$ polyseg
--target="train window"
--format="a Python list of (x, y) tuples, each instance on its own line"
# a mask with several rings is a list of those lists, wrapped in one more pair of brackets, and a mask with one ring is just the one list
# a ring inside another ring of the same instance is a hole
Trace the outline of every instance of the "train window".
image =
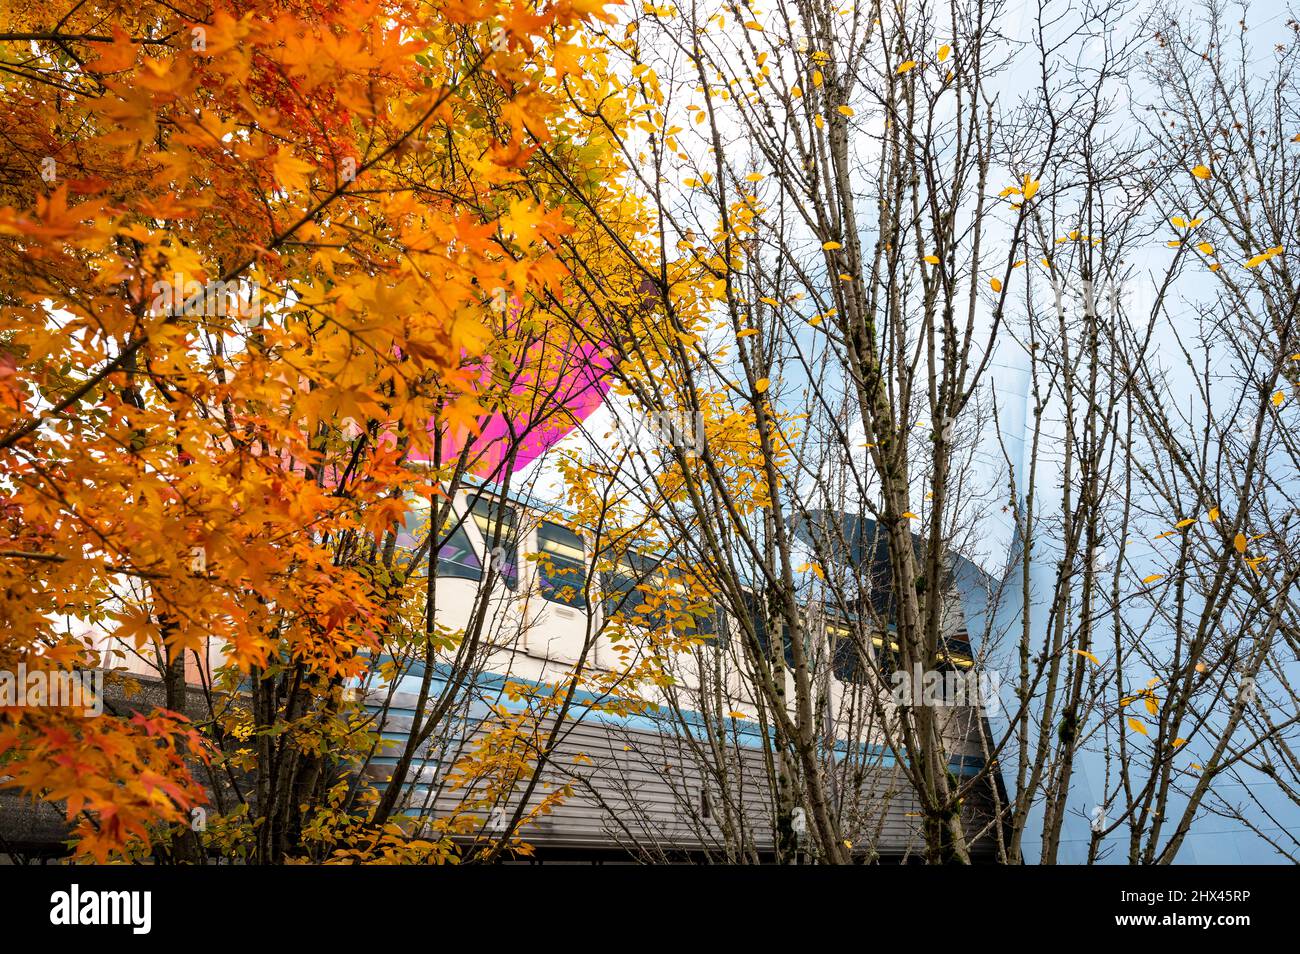
[(729, 636), (721, 608), (716, 606), (710, 606), (708, 614), (696, 617), (696, 633), (709, 645), (719, 648), (726, 648), (729, 644)]
[(827, 627), (827, 633), (831, 646), (833, 674), (839, 681), (863, 684), (867, 682), (868, 667), (864, 663), (859, 645), (852, 632), (842, 624), (830, 623)]
[(872, 641), (878, 666), (884, 679), (889, 679), (898, 666), (901, 659), (901, 651), (897, 640), (891, 635), (886, 646), (886, 640), (880, 635), (874, 635)]
[(690, 602), (691, 595), (684, 582), (680, 582), (684, 574), (680, 569), (674, 568), (668, 571), (668, 577), (671, 582), (671, 590), (674, 596), (681, 604), (673, 609), (687, 610), (690, 615), (690, 626), (685, 628), (686, 634), (697, 636), (712, 644), (725, 645), (725, 629), (719, 635), (718, 618), (718, 608), (710, 603)]
[(444, 527), (443, 535), (437, 545), (437, 575), (443, 577), (461, 578), (476, 581), (480, 580), (482, 575), (482, 565), (478, 556), (474, 551), (463, 523), (452, 517)]
[[(668, 618), (662, 607), (668, 601), (676, 627), (683, 632), (700, 637), (710, 644), (726, 645), (726, 630), (719, 628), (717, 607), (687, 602), (689, 595), (684, 584), (679, 582), (683, 572), (676, 568), (659, 570), (655, 559), (634, 553), (626, 553), (613, 570), (601, 574), (605, 619), (616, 619), (653, 629), (663, 626)], [(656, 595), (649, 595), (638, 587), (647, 583)], [(690, 610), (689, 624), (681, 610)], [(647, 603), (654, 604), (656, 608), (643, 610)]]
[(518, 559), (516, 514), (513, 508), (497, 500), (478, 495), (472, 499), (471, 514), (479, 530), (488, 553), (497, 555), (495, 567), (505, 585), (512, 590), (517, 587), (518, 575)]
[[(746, 591), (744, 598), (759, 644), (765, 655), (770, 655), (768, 628), (759, 597)], [(788, 629), (782, 620), (781, 629), (785, 663), (790, 666), (794, 666), (794, 658), (792, 642), (789, 637)]]
[(946, 638), (940, 651), (941, 664), (940, 668), (945, 670), (953, 668), (962, 669), (970, 669), (973, 665), (972, 648), (965, 634), (958, 634)]
[(653, 582), (655, 561), (634, 553), (628, 553), (623, 556), (613, 570), (602, 573), (601, 584), (604, 597), (603, 606), (606, 621), (618, 616), (624, 622), (648, 623), (643, 617), (638, 618), (636, 610), (645, 603), (645, 594), (637, 588), (640, 584)]
[(429, 524), (429, 509), (428, 502), (418, 497), (407, 497), (407, 503), (409, 508), (404, 521), (397, 531), (396, 545), (399, 551), (414, 552), (420, 548), (426, 537)]
[(450, 513), (437, 540), (430, 540), (430, 508), (427, 501), (415, 499), (397, 535), (397, 545), (402, 553), (397, 562), (409, 572), (414, 572), (418, 565), (423, 565), (431, 548), (436, 551), (437, 576), (475, 580), (481, 579), (482, 565), (478, 554), (474, 551), (462, 521)]
[(538, 529), (538, 541), (540, 556), (538, 563), (541, 594), (546, 600), (577, 608), (586, 607), (586, 600), (584, 591), (585, 571), (585, 555), (581, 537), (567, 528), (550, 522), (542, 522)]

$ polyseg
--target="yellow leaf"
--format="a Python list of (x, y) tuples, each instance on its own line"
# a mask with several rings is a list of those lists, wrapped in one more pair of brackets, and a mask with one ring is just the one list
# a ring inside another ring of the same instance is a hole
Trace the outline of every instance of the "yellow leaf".
[(759, 394), (765, 393), (768, 388), (770, 383), (768, 378), (760, 378), (755, 383), (755, 391)]
[(842, 249), (841, 243), (834, 241), (828, 241), (822, 244), (823, 250), (830, 251)]
[(1234, 549), (1239, 553), (1244, 553), (1247, 546), (1247, 540), (1244, 533), (1238, 533), (1234, 538)]
[(1165, 574), (1152, 574), (1142, 579), (1142, 584), (1149, 584), (1164, 578)]
[(1206, 165), (1198, 165), (1191, 169), (1192, 174), (1199, 179), (1206, 180), (1211, 177), (1211, 171)]
[(814, 87), (822, 87), (824, 79), (822, 72), (819, 70), (814, 70), (812, 77), (812, 82)]
[(1147, 710), (1150, 715), (1155, 716), (1158, 712), (1158, 703), (1154, 696), (1147, 696), (1145, 700), (1145, 705)]
[(1274, 407), (1279, 407), (1285, 402), (1285, 395), (1283, 391), (1277, 391), (1272, 396), (1271, 401)]
[(1022, 193), (1025, 200), (1030, 200), (1040, 187), (1040, 182), (1031, 178), (1027, 173), (1024, 178), (1024, 184), (1022, 189)]
[(1147, 730), (1144, 724), (1139, 719), (1132, 717), (1128, 717), (1127, 722), (1131, 730), (1145, 736), (1149, 736)]
[(277, 183), (287, 191), (295, 191), (303, 187), (314, 168), (311, 164), (297, 158), (287, 149), (283, 148), (276, 154), (273, 164), (273, 170)]
[(937, 265), (940, 263), (940, 259), (936, 255), (931, 254), (924, 256), (924, 261), (929, 264), (933, 265)]
[(939, 62), (945, 62), (951, 52), (951, 48), (949, 44), (944, 44), (939, 47), (938, 54), (938, 58)]
[(759, 333), (757, 329), (750, 328), (743, 330), (736, 335), (738, 339), (744, 338), (755, 335)]
[(1252, 257), (1246, 261), (1245, 267), (1249, 268), (1253, 268), (1269, 260), (1279, 254), (1283, 249), (1281, 245), (1267, 250)]
[(1207, 514), (1207, 519), (1211, 522), (1216, 522), (1220, 516), (1220, 510), (1216, 507), (1212, 507)]
[(1079, 649), (1075, 649), (1074, 652), (1084, 657), (1090, 661), (1095, 665), (1100, 665), (1098, 658), (1092, 653), (1086, 650)]
[(912, 519), (916, 519), (917, 515), (911, 511), (907, 511), (902, 514), (902, 518)]
[(896, 75), (901, 75), (913, 69), (916, 65), (916, 60), (907, 60), (899, 65), (896, 70)]
[(837, 106), (837, 111), (842, 115), (850, 117), (854, 115), (854, 110), (850, 106), (844, 105)]
[(1171, 744), (1174, 749), (1178, 748), (1185, 744), (1187, 740), (1185, 738), (1179, 737), (1180, 738), (1175, 738)]
[(994, 277), (990, 279), (990, 286), (995, 293), (1001, 292), (1003, 286), (999, 278)]
[(1187, 227), (1187, 222), (1182, 216), (1176, 216), (1171, 218), (1171, 224), (1179, 228)]
[(1184, 527), (1188, 526), (1196, 522), (1195, 518), (1187, 518), (1180, 521), (1174, 526), (1180, 529)]
[(1208, 242), (1202, 242), (1197, 247), (1202, 253), (1207, 255), (1212, 254), (1214, 250), (1214, 246)]
[(752, 172), (745, 177), (746, 181), (753, 182), (760, 182), (765, 178), (764, 175), (756, 172)]
[(726, 714), (729, 718), (740, 720), (747, 719), (750, 717), (743, 712), (736, 710), (730, 710)]

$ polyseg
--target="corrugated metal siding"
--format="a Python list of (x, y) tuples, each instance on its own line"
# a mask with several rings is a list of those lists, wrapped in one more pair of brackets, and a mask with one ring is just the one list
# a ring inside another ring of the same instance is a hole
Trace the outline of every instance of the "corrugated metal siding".
[[(739, 861), (734, 845), (745, 846), (739, 857), (764, 855), (774, 848), (772, 797), (762, 749), (729, 741), (724, 765), (730, 781), (723, 787), (701, 767), (717, 763), (713, 758), (701, 759), (688, 738), (668, 728), (664, 733), (597, 721), (572, 723), (556, 749), (529, 804), (534, 805), (561, 785), (570, 784), (574, 792), (549, 815), (541, 817), (519, 832), (524, 841), (538, 849), (618, 849), (650, 861), (686, 852)], [(843, 794), (846, 835), (862, 853), (894, 859), (923, 850), (917, 805), (898, 769), (879, 759), (864, 769), (852, 795)], [(446, 788), (454, 752), (445, 760), (432, 758), (414, 769), (407, 808), (444, 816), (454, 812), (465, 793)], [(982, 824), (986, 799), (970, 799), (965, 814), (974, 831)], [(365, 774), (378, 785), (386, 782), (392, 759), (368, 766)], [(391, 716), (386, 728), (409, 727), (409, 717)], [(504, 817), (510, 818), (518, 804), (518, 796), (504, 805)], [(484, 839), (491, 839), (490, 819), (482, 813)], [(987, 840), (976, 848), (977, 855), (992, 850)], [(734, 831), (730, 839), (723, 837), (724, 824)], [(471, 741), (483, 734), (481, 729), (466, 736)]]

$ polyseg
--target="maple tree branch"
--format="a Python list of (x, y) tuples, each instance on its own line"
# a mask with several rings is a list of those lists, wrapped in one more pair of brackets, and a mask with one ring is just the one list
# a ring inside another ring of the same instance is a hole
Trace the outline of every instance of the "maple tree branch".
[[(21, 559), (39, 562), (60, 564), (68, 562), (68, 558), (59, 554), (47, 553), (37, 551), (3, 550), (0, 554), (0, 558), (7, 559)], [(105, 564), (103, 568), (111, 572), (134, 576), (147, 579), (164, 579), (166, 574), (140, 570), (129, 567), (113, 564)]]
[(148, 339), (148, 335), (142, 335), (127, 344), (117, 355), (52, 408), (11, 431), (0, 439), (0, 449), (7, 449), (30, 434), (38, 428), (42, 421), (56, 417), (80, 400), (120, 366), (126, 359), (137, 351)]
[[(468, 79), (477, 74), (487, 59), (487, 54), (483, 53), (458, 82), (442, 89), (441, 93), (417, 121), (370, 160), (360, 166), (354, 178), (338, 185), (285, 229), (266, 246), (266, 251), (274, 250), (291, 239), (296, 232), (337, 199), (350, 191), (348, 187), (362, 175), (396, 151), (423, 127), (452, 94)], [(7, 449), (36, 430), (43, 420), (57, 416), (79, 401), (149, 340), (148, 334), (142, 334), (125, 346), (121, 352), (50, 410), (13, 429), (0, 440), (0, 450)], [(249, 257), (229, 270), (219, 280), (224, 283), (233, 281), (255, 262), (256, 257)], [(174, 316), (168, 318), (165, 323), (172, 323)]]
[(0, 558), (13, 559), (26, 559), (47, 562), (65, 562), (66, 558), (56, 554), (27, 551), (13, 550), (0, 551)]
[[(56, 42), (77, 41), (107, 43), (115, 42), (116, 38), (111, 35), (85, 34), (64, 34), (56, 32), (32, 32), (28, 33), (0, 33), (0, 42), (33, 41), (51, 41)], [(168, 38), (134, 37), (128, 37), (128, 41), (135, 44), (164, 46), (168, 45)]]

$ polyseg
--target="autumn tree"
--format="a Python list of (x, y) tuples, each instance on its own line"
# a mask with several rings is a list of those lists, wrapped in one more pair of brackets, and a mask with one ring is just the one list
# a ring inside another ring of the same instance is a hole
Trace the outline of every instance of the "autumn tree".
[[(651, 832), (607, 807), (618, 842), (650, 861), (688, 829), (713, 860), (839, 863), (875, 858), (889, 805), (905, 799), (926, 861), (1174, 861), (1207, 813), (1230, 818), (1294, 857), (1294, 835), (1261, 821), (1296, 806), (1294, 446), (1288, 425), (1300, 354), (1290, 262), (1296, 216), (1295, 25), (1266, 49), (1222, 5), (933, 3), (649, 4), (268, 0), (172, 5), (17, 2), (0, 38), (6, 148), (0, 156), (1, 671), (94, 671), (129, 657), (154, 670), (165, 704), (85, 715), (42, 705), (0, 711), (0, 767), (10, 786), (67, 810), (79, 855), (181, 861), (491, 862), (526, 852), (529, 825), (573, 795), (599, 796), (570, 740), (586, 718), (655, 714), (665, 775), (689, 762), (702, 790), (674, 780), (675, 831)], [(559, 585), (582, 609), (582, 635), (562, 658), (530, 645), (530, 616), (502, 611), (503, 577), (553, 570), (548, 554), (519, 553), (501, 502), (539, 479), (521, 473), (610, 391), (615, 428), (551, 455), (565, 509), (546, 518), (587, 548)], [(999, 677), (997, 698), (957, 707), (900, 702), (894, 676), (952, 667), (969, 638), (971, 672)], [(441, 572), (471, 522), (486, 551), (472, 587)]]
[[(980, 839), (992, 839), (999, 859), (1170, 861), (1205, 812), (1247, 815), (1212, 778), (1282, 778), (1276, 760), (1290, 761), (1293, 579), (1279, 550), (1290, 487), (1284, 421), (1296, 347), (1286, 261), (1293, 204), (1290, 33), (1272, 63), (1241, 37), (1229, 56), (1222, 9), (1211, 4), (1198, 14), (1122, 5), (1044, 4), (1024, 16), (982, 4), (794, 4), (770, 11), (726, 2), (702, 7), (650, 6), (612, 30), (626, 87), (606, 110), (638, 119), (620, 142), (654, 219), (649, 247), (625, 250), (655, 300), (602, 308), (603, 338), (622, 346), (616, 373), (635, 415), (670, 415), (698, 438), (665, 441), (622, 481), (617, 450), (594, 449), (589, 467), (638, 501), (698, 569), (704, 588), (735, 623), (745, 693), (762, 705), (774, 739), (769, 770), (782, 855), (793, 858), (792, 819), (805, 812), (816, 859), (843, 862), (854, 845), (827, 703), (836, 639), (846, 641), (876, 681), (853, 705), (861, 736), (889, 752), (918, 806), (929, 861), (966, 861)], [(982, 767), (956, 776), (952, 712), (890, 702), (889, 675), (945, 664), (956, 602), (979, 643), (976, 669), (1001, 676), (1002, 693), (966, 724), (979, 740)], [(978, 563), (977, 599), (958, 599), (956, 575)], [(872, 538), (856, 536), (841, 514), (870, 518)], [(883, 579), (864, 564), (863, 551), (884, 553)], [(1101, 799), (1081, 796), (1085, 766)], [(1264, 673), (1271, 689), (1241, 693)], [(1190, 333), (1186, 302), (1203, 315)], [(595, 296), (602, 277), (578, 275)], [(843, 631), (828, 638), (819, 614)], [(724, 759), (699, 750), (715, 772)]]
[[(165, 710), (87, 720), (57, 709), (6, 710), (0, 728), (6, 775), (33, 796), (67, 804), (80, 852), (100, 858), (155, 846), (162, 856), (194, 861), (203, 849), (189, 828), (190, 809), (214, 797), (220, 820), (204, 838), (263, 863), (295, 855), (339, 778), (366, 748), (344, 685), (362, 674), (394, 625), (398, 607), (376, 543), (406, 516), (410, 494), (439, 498), (444, 463), (433, 449), (439, 432), (476, 425), (484, 355), (502, 353), (535, 332), (493, 324), (502, 301), (557, 286), (565, 270), (557, 238), (573, 228), (565, 202), (526, 183), (536, 140), (580, 179), (598, 163), (600, 142), (584, 140), (568, 101), (602, 5), (564, 0), (543, 5), (394, 3), (215, 3), (181, 13), (167, 4), (16, 4), (1, 36), (6, 110), (0, 219), (2, 392), (4, 634), (0, 666), (92, 667), (104, 642), (153, 648), (167, 693)], [(186, 658), (210, 676), (204, 705), (186, 697)], [(436, 460), (433, 471), (407, 464), (414, 456)]]

